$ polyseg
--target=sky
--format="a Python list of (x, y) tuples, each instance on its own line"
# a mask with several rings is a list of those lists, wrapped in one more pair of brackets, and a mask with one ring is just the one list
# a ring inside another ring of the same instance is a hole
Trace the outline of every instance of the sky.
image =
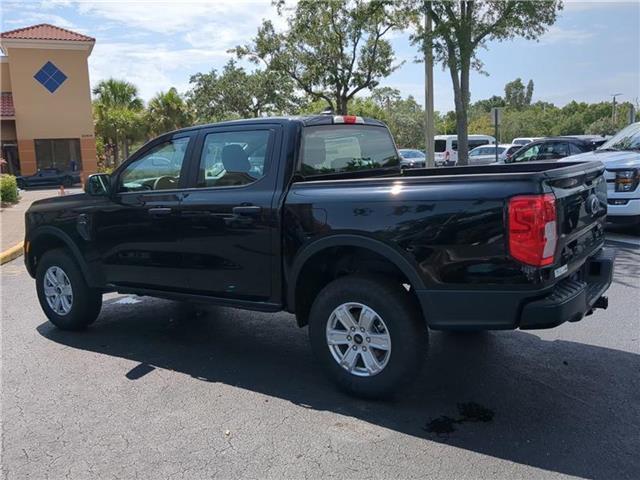
[[(49, 23), (95, 37), (96, 44), (89, 60), (91, 85), (110, 77), (125, 79), (136, 85), (142, 98), (147, 100), (160, 91), (165, 91), (174, 86), (181, 92), (188, 91), (190, 75), (221, 68), (232, 57), (226, 50), (251, 41), (263, 18), (271, 19), (278, 29), (287, 25), (268, 0), (189, 0), (185, 1), (123, 0), (3, 0), (0, 5), (2, 31), (40, 23)], [(478, 55), (488, 76), (473, 72), (471, 79), (471, 101), (504, 94), (504, 84), (519, 77), (526, 83), (531, 78), (535, 83), (534, 100), (548, 101), (560, 106), (573, 100), (591, 102), (610, 100), (612, 93), (622, 93), (618, 100), (637, 103), (640, 96), (640, 0), (622, 2), (585, 2), (567, 1), (557, 21), (538, 41), (516, 40), (489, 43)], [(380, 84), (399, 89), (403, 96), (413, 95), (419, 103), (424, 101), (424, 66), (414, 61), (417, 54), (406, 33), (394, 33), (390, 39), (401, 67)], [(434, 98), (436, 110), (446, 111), (454, 109), (450, 74), (438, 64), (434, 70)]]

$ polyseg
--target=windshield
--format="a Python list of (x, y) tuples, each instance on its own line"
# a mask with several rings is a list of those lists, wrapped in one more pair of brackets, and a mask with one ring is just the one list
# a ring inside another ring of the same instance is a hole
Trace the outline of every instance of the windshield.
[(403, 149), (399, 151), (401, 155), (405, 158), (420, 158), (424, 157), (424, 153), (423, 155), (422, 152), (415, 150), (409, 150)]
[(622, 130), (609, 140), (602, 145), (598, 150), (640, 150), (640, 122), (628, 126)]
[(394, 143), (388, 130), (377, 126), (357, 125), (330, 125), (322, 126), (307, 127), (303, 129), (302, 163), (299, 171), (305, 176), (357, 171), (370, 169), (391, 167), (399, 165), (399, 160)]

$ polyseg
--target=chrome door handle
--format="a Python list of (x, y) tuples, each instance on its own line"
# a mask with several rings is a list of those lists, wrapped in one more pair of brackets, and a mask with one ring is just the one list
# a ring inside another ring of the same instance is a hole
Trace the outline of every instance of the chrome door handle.
[(235, 214), (240, 215), (253, 215), (258, 214), (260, 213), (262, 209), (260, 206), (248, 205), (240, 205), (242, 206), (237, 206), (232, 208), (232, 212)]
[(153, 207), (148, 209), (149, 214), (152, 215), (166, 215), (171, 213), (172, 209), (169, 207)]

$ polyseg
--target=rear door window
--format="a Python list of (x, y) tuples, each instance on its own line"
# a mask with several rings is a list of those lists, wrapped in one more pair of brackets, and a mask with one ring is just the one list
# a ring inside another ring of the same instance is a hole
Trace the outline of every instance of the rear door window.
[(206, 135), (201, 155), (199, 172), (196, 186), (200, 188), (242, 186), (250, 184), (264, 177), (271, 134), (270, 130), (236, 130), (223, 132), (213, 132)]

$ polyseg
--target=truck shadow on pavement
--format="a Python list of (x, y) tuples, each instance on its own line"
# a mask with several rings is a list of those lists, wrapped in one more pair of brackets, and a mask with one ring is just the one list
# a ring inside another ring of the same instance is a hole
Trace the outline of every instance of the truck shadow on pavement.
[[(221, 383), (283, 399), (302, 407), (337, 413), (432, 442), (437, 442), (549, 471), (593, 479), (639, 478), (640, 464), (640, 355), (627, 352), (562, 340), (546, 341), (533, 334), (519, 331), (460, 336), (436, 332), (432, 333), (429, 360), (417, 382), (391, 402), (373, 402), (354, 399), (335, 390), (313, 361), (305, 329), (298, 329), (291, 315), (251, 313), (215, 307), (200, 311), (180, 303), (145, 298), (140, 303), (112, 300), (107, 302), (98, 321), (85, 333), (62, 332), (45, 323), (38, 327), (39, 333), (50, 340), (70, 347), (133, 360), (140, 365), (121, 374), (126, 381), (141, 382), (157, 368), (180, 372), (201, 381)], [(458, 403), (472, 402), (493, 413), (488, 422), (459, 422), (450, 433), (438, 434), (427, 431), (435, 419), (458, 416)], [(583, 321), (598, 321), (597, 314)], [(341, 422), (326, 428), (341, 428)]]

